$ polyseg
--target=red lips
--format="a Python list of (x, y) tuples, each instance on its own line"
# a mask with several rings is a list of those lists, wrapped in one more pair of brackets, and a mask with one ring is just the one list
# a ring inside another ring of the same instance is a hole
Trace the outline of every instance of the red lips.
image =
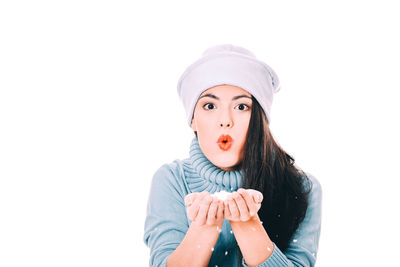
[(228, 135), (221, 135), (218, 140), (217, 142), (221, 150), (225, 151), (229, 150), (232, 144), (232, 137)]

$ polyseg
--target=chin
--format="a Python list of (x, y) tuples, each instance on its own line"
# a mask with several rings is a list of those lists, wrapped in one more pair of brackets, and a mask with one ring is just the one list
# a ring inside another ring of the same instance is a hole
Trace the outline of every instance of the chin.
[(213, 161), (213, 164), (221, 169), (230, 169), (228, 170), (236, 169), (239, 163), (238, 160), (227, 160), (226, 158), (223, 160), (218, 160), (214, 163)]

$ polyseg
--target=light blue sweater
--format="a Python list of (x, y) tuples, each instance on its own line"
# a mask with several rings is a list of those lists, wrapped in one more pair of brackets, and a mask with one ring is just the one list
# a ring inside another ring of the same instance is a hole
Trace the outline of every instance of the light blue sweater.
[[(149, 266), (165, 266), (169, 255), (179, 246), (189, 228), (190, 222), (187, 217), (184, 198), (188, 193), (207, 191), (212, 193), (223, 190), (230, 192), (235, 191), (241, 186), (241, 171), (226, 172), (213, 165), (204, 155), (199, 146), (197, 138), (193, 138), (190, 149), (190, 157), (184, 160), (178, 160), (160, 167), (153, 176), (147, 207), (147, 214), (144, 227), (144, 242), (150, 249), (150, 255)], [(313, 188), (309, 197), (309, 205), (304, 219), (292, 237), (289, 247), (283, 252), (274, 244), (273, 252), (269, 258), (259, 266), (314, 266), (316, 260), (321, 224), (321, 207), (322, 195), (321, 186), (317, 179), (308, 173), (306, 173), (313, 183)], [(238, 246), (230, 225), (229, 221), (224, 220), (222, 229), (210, 260), (209, 266), (227, 266), (232, 267), (237, 266)], [(243, 258), (242, 265), (247, 266)]]

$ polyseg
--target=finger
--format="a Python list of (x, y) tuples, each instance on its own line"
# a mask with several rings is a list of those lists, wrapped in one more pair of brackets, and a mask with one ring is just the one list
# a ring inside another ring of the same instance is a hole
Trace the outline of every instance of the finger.
[(209, 193), (205, 191), (204, 191), (199, 193), (200, 192), (194, 193), (194, 194), (191, 198), (193, 199), (194, 198), (193, 204), (192, 204), (193, 206), (198, 205), (199, 207), (201, 200), (202, 202), (202, 199)]
[(249, 220), (250, 217), (249, 210), (245, 201), (242, 196), (238, 192), (234, 192), (233, 194), (233, 198), (234, 198), (239, 211), (239, 216), (241, 221), (245, 221)]
[(263, 194), (260, 192), (256, 190), (252, 189), (248, 189), (249, 193), (253, 196), (255, 202), (257, 203), (261, 203), (263, 199)]
[(217, 226), (217, 229), (220, 233), (222, 230), (223, 223), (224, 217), (224, 206), (223, 201), (219, 200), (218, 199), (217, 209), (216, 224), (221, 225), (221, 229), (220, 230)]
[(190, 197), (195, 199), (193, 203), (188, 210), (188, 217), (192, 222), (196, 218), (199, 211), (200, 206), (200, 202), (202, 198), (202, 196), (204, 196), (208, 193), (206, 192), (200, 192), (202, 193), (195, 192), (197, 193), (192, 193), (194, 194)]
[(257, 211), (261, 208), (261, 204), (257, 204), (255, 205), (257, 212), (259, 212)]
[(239, 220), (240, 218), (240, 216), (238, 208), (235, 202), (232, 198), (233, 197), (228, 197), (228, 201), (229, 209), (231, 213), (231, 219), (235, 220)]
[(225, 200), (224, 203), (224, 218), (229, 219), (231, 219), (232, 216), (229, 208), (229, 204), (227, 200)]
[(209, 209), (210, 203), (211, 205), (212, 197), (208, 195), (201, 200), (199, 210), (197, 215), (195, 219), (197, 224), (200, 225), (202, 225), (206, 223), (207, 215)]
[(256, 207), (256, 202), (255, 202), (253, 197), (252, 196), (248, 191), (243, 189), (239, 189), (238, 192), (241, 194), (245, 201), (249, 210), (250, 216), (254, 216), (257, 212), (258, 211)]
[(196, 217), (198, 213), (199, 207), (198, 203), (197, 205), (194, 204), (187, 208), (187, 216), (189, 220), (193, 221)]
[(224, 203), (222, 201), (218, 201), (218, 208), (217, 215), (217, 219), (223, 219), (224, 217), (225, 210), (224, 207)]
[(208, 213), (207, 216), (206, 223), (207, 225), (211, 225), (215, 224), (217, 211), (218, 206), (218, 202), (217, 199), (213, 199), (209, 207)]
[(195, 192), (196, 193), (191, 193), (185, 196), (184, 201), (185, 205), (188, 206), (192, 205), (194, 201), (195, 197), (196, 198), (199, 193)]

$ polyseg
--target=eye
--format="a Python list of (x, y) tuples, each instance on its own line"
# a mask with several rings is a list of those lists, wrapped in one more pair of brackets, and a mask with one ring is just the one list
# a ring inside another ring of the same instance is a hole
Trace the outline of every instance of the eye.
[(203, 107), (206, 111), (207, 110), (215, 109), (215, 105), (211, 103), (205, 103), (207, 104), (203, 105)]
[(244, 111), (244, 110), (248, 110), (249, 108), (249, 106), (245, 104), (240, 104), (235, 107), (238, 109)]

